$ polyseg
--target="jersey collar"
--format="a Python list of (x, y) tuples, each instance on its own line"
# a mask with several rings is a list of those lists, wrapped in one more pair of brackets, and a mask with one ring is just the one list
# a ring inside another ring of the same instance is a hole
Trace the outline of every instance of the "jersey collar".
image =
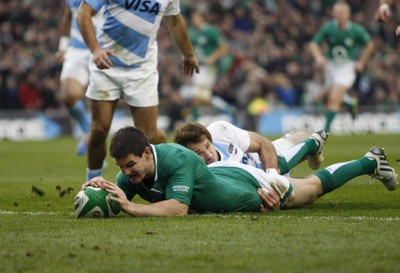
[(154, 162), (154, 181), (157, 181), (158, 177), (158, 159), (156, 150), (153, 144), (150, 144), (152, 151)]

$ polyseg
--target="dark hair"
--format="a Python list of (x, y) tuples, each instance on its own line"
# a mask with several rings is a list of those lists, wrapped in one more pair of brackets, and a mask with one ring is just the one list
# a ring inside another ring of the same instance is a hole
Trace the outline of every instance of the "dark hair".
[(150, 143), (147, 137), (142, 129), (130, 126), (126, 127), (120, 129), (113, 135), (110, 146), (110, 154), (113, 158), (118, 159), (124, 158), (130, 154), (140, 157), (142, 156), (146, 147), (150, 147)]
[(186, 147), (191, 144), (199, 143), (202, 139), (203, 135), (204, 136), (211, 142), (212, 142), (212, 137), (211, 135), (205, 126), (199, 123), (193, 122), (189, 122), (183, 124), (176, 129), (174, 138), (174, 142), (181, 145)]

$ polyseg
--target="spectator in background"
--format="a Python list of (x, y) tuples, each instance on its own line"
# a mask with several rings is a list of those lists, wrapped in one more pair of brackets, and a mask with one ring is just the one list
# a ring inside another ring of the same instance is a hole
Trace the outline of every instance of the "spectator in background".
[[(381, 0), (379, 1), (380, 5), (378, 11), (378, 20), (381, 22), (387, 22), (389, 18), (391, 15), (391, 11), (389, 5), (393, 3), (393, 0)], [(395, 31), (396, 36), (399, 38), (400, 38), (400, 25), (398, 25)]]
[[(245, 75), (250, 72), (243, 68), (244, 60), (253, 62), (267, 74), (269, 78), (258, 82), (261, 97), (271, 98), (275, 95), (271, 85), (273, 74), (278, 72), (286, 74), (299, 93), (299, 101), (295, 107), (303, 107), (310, 97), (306, 97), (306, 87), (299, 88), (297, 78), (288, 73), (292, 66), (287, 64), (295, 62), (300, 66), (303, 82), (301, 86), (305, 86), (305, 81), (315, 79), (319, 85), (321, 71), (314, 71), (312, 57), (308, 49), (308, 44), (319, 27), (331, 18), (331, 10), (335, 1), (312, 0), (246, 1), (186, 0), (183, 4), (182, 12), (192, 10), (200, 6), (202, 10), (207, 10), (207, 21), (220, 29), (235, 58), (233, 65), (216, 83), (214, 91), (235, 109), (235, 119), (240, 127), (255, 130), (254, 126), (241, 117), (249, 114), (246, 107), (237, 97), (242, 91), (247, 79), (253, 80)], [(20, 83), (23, 76), (28, 70), (41, 72), (36, 76), (41, 81), (46, 74), (56, 80), (55, 90), (59, 85), (60, 64), (55, 62), (54, 52), (57, 51), (60, 35), (58, 27), (63, 12), (58, 1), (48, 1), (0, 0), (0, 72), (3, 76), (3, 84), (11, 77), (10, 82)], [(360, 93), (360, 111), (380, 109), (391, 111), (398, 108), (400, 93), (398, 78), (400, 71), (400, 55), (397, 51), (399, 43), (394, 32), (398, 24), (400, 1), (394, 1), (390, 7), (392, 20), (388, 20), (385, 24), (379, 24), (374, 18), (379, 6), (379, 1), (359, 1), (348, 1), (353, 11), (353, 21), (365, 26), (373, 38), (376, 49), (365, 71), (370, 84), (365, 93)], [(162, 84), (159, 90), (173, 91), (173, 98), (176, 98), (177, 91), (188, 79), (181, 76), (181, 59), (167, 31), (160, 31), (158, 39), (160, 49), (158, 66)], [(234, 29), (233, 24), (237, 16), (234, 12), (235, 7), (242, 4), (254, 28), (252, 32), (245, 32)], [(313, 98), (312, 107), (307, 108), (310, 112), (319, 113), (323, 104), (322, 98)], [(0, 105), (1, 110), (17, 108), (21, 106), (1, 100)], [(170, 105), (165, 100), (169, 100), (169, 94), (160, 98), (160, 112), (165, 113), (164, 105)], [(280, 100), (269, 99), (269, 108), (285, 106)], [(290, 55), (281, 45), (290, 45)], [(174, 74), (171, 82), (169, 74)], [(54, 96), (58, 103), (60, 98)], [(168, 76), (163, 80), (164, 74)], [(379, 104), (377, 98), (383, 105)], [(383, 95), (386, 99), (382, 100)]]
[[(361, 72), (365, 69), (366, 63), (372, 54), (374, 46), (370, 36), (364, 27), (351, 21), (350, 22), (351, 13), (350, 6), (344, 1), (338, 0), (333, 7), (333, 19), (322, 26), (314, 36), (310, 44), (310, 50), (315, 60), (317, 67), (325, 69), (325, 88), (329, 89), (325, 127), (324, 130), (329, 133), (331, 125), (336, 113), (340, 111), (343, 101), (343, 97), (353, 85), (356, 79), (356, 74)], [(326, 58), (321, 47), (323, 43), (327, 43), (328, 47)], [(357, 51), (359, 47), (363, 47), (363, 52), (359, 58)]]
[(36, 75), (28, 72), (19, 85), (18, 92), (18, 94), (19, 102), (23, 109), (30, 110), (40, 110), (42, 107), (43, 102), (38, 85), (36, 81)]
[[(1, 96), (0, 110), (3, 109), (15, 110), (28, 108), (32, 110), (45, 110), (49, 108), (59, 107), (58, 99), (55, 94), (56, 90), (55, 85), (50, 83), (46, 78), (48, 77), (54, 80), (57, 76), (59, 71), (59, 66), (55, 63), (53, 53), (57, 47), (58, 37), (57, 22), (60, 17), (58, 2), (48, 1), (24, 1), (20, 0), (10, 1), (1, 0), (0, 3), (0, 72), (2, 76)], [(3, 100), (5, 93), (8, 99)]]

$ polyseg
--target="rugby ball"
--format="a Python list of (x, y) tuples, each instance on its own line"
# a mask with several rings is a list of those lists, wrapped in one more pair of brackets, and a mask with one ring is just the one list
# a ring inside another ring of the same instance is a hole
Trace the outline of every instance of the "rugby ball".
[(106, 191), (100, 188), (95, 188), (90, 186), (82, 190), (75, 196), (74, 203), (74, 216), (77, 218), (105, 218), (110, 217), (115, 215), (112, 211), (111, 205), (111, 201), (109, 200), (110, 194)]

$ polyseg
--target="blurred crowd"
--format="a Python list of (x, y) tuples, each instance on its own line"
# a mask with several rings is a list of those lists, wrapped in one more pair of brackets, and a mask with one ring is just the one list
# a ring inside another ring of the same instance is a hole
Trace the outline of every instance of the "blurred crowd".
[[(183, 15), (187, 16), (192, 9), (207, 10), (207, 21), (220, 29), (230, 47), (229, 62), (224, 67), (213, 90), (214, 94), (228, 103), (230, 115), (255, 115), (268, 111), (273, 108), (300, 107), (314, 111), (324, 107), (324, 97), (321, 93), (322, 85), (322, 73), (315, 69), (313, 60), (307, 48), (308, 43), (320, 25), (330, 18), (331, 7), (335, 0), (202, 0), (181, 0)], [(39, 110), (62, 109), (59, 99), (59, 75), (62, 64), (55, 62), (55, 55), (59, 40), (58, 23), (63, 13), (58, 1), (32, 0), (0, 0), (0, 110), (16, 109)], [(358, 96), (361, 107), (390, 111), (398, 107), (400, 94), (400, 53), (394, 32), (400, 18), (400, 3), (394, 6), (391, 21), (384, 25), (378, 23), (375, 19), (379, 1), (348, 0), (352, 7), (352, 19), (366, 27), (373, 38), (376, 49), (366, 71), (359, 76), (354, 88), (353, 96)], [(188, 112), (184, 100), (181, 95), (181, 90), (190, 80), (182, 74), (178, 53), (165, 27), (161, 26), (158, 40), (159, 54), (160, 94), (161, 99), (160, 112), (165, 113), (176, 119), (185, 118)]]

